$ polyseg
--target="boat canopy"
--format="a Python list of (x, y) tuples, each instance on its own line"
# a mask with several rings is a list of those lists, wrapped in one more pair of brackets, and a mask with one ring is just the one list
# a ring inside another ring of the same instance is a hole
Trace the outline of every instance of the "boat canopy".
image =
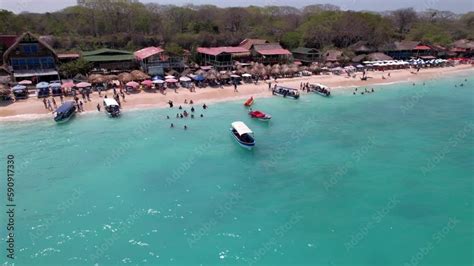
[(232, 127), (236, 130), (239, 135), (247, 134), (249, 133), (253, 133), (251, 129), (247, 127), (244, 123), (240, 121), (237, 121), (232, 123)]
[(71, 109), (75, 107), (75, 102), (73, 101), (68, 101), (66, 102), (59, 107), (56, 111), (58, 113), (63, 113), (67, 112)]
[(116, 100), (108, 98), (105, 98), (104, 101), (105, 105), (108, 106), (119, 106), (119, 105)]
[(325, 89), (329, 89), (330, 88), (322, 84), (318, 83), (314, 83), (313, 85), (318, 86)]

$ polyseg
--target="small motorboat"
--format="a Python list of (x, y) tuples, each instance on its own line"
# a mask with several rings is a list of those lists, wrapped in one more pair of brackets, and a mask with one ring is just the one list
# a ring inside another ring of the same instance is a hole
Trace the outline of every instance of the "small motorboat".
[(244, 104), (244, 106), (249, 107), (254, 103), (254, 101), (253, 97), (249, 98)]
[(314, 92), (320, 95), (327, 97), (329, 97), (331, 94), (329, 87), (326, 86), (321, 84), (315, 83), (317, 84), (310, 84), (310, 91)]
[(75, 115), (76, 111), (76, 105), (74, 101), (68, 101), (63, 104), (55, 111), (55, 115), (54, 120), (58, 123), (64, 123), (68, 121)]
[(106, 111), (109, 115), (111, 117), (116, 117), (120, 116), (121, 112), (120, 111), (120, 107), (116, 100), (108, 98), (105, 98), (104, 101), (104, 107)]
[(278, 86), (272, 90), (272, 94), (275, 95), (285, 97), (291, 97), (295, 99), (297, 99), (301, 96), (300, 95), (297, 89), (290, 88)]
[(249, 114), (252, 118), (256, 118), (262, 121), (269, 121), (272, 117), (272, 116), (263, 112), (257, 110), (255, 111), (250, 110)]
[(247, 125), (240, 121), (236, 121), (231, 124), (231, 126), (230, 130), (235, 139), (239, 144), (241, 146), (247, 149), (252, 149), (255, 145), (255, 141), (252, 130), (247, 127)]

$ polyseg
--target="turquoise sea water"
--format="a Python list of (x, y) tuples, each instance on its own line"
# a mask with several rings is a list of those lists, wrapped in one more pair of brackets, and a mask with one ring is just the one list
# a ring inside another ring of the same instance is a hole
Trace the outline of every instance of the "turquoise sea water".
[[(241, 102), (213, 104), (207, 111), (197, 108), (204, 118), (180, 120), (174, 118), (178, 110), (162, 109), (125, 112), (120, 119), (109, 119), (103, 113), (77, 117), (67, 124), (58, 126), (51, 120), (4, 123), (0, 124), (1, 174), (5, 173), (5, 156), (14, 153), (16, 160), (16, 190), (15, 265), (118, 265), (122, 264), (189, 265), (473, 265), (474, 85), (472, 72), (465, 76), (429, 81), (424, 85), (399, 84), (375, 87), (377, 93), (353, 96), (351, 90), (335, 91), (330, 99), (305, 93), (300, 100), (277, 98), (257, 99), (255, 108), (273, 114), (271, 123), (250, 120)], [(229, 132), (230, 122), (241, 119), (254, 130), (257, 144), (253, 151), (244, 150), (235, 143)], [(0, 194), (2, 207), (2, 261), (13, 262), (5, 258), (5, 180), (2, 176)], [(189, 128), (188, 132), (182, 129), (185, 122)], [(467, 85), (455, 89), (460, 82)], [(170, 121), (177, 126), (169, 129)]]

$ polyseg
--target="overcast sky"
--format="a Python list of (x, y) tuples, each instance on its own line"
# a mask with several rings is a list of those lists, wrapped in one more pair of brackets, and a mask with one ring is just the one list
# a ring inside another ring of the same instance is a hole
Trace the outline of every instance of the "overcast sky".
[[(474, 0), (330, 0), (272, 0), (239, 0), (233, 1), (211, 0), (195, 0), (191, 1), (187, 0), (142, 0), (143, 4), (151, 2), (162, 4), (171, 4), (180, 5), (190, 3), (197, 4), (211, 4), (224, 7), (231, 6), (240, 6), (257, 5), (261, 6), (272, 5), (289, 5), (300, 8), (306, 5), (330, 3), (340, 6), (343, 10), (366, 10), (379, 11), (392, 10), (400, 8), (412, 7), (418, 10), (423, 10), (431, 8), (441, 10), (447, 10), (459, 13), (464, 13), (470, 11), (474, 11)], [(18, 13), (25, 11), (41, 13), (46, 12), (56, 11), (68, 6), (76, 5), (77, 1), (73, 0), (0, 0), (0, 9), (6, 9)]]

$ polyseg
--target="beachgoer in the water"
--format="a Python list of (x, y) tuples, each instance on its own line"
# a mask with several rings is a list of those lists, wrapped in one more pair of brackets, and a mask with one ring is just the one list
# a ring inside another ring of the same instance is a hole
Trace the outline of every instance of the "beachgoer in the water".
[(174, 124), (172, 122), (170, 126), (172, 128), (174, 128)]
[(100, 113), (101, 109), (100, 104), (98, 102), (97, 107), (97, 109)]
[(167, 115), (167, 119), (170, 119), (169, 115), (168, 117)]
[(179, 114), (176, 114), (176, 118), (179, 118)]
[(179, 106), (179, 110), (182, 110), (182, 106)]
[(195, 110), (193, 106), (191, 109), (191, 112), (194, 112)]
[(371, 92), (375, 92), (373, 88), (372, 87)]
[(181, 115), (180, 113), (180, 118), (184, 118), (182, 113)]
[(191, 114), (191, 118), (194, 119), (194, 114)]
[(205, 104), (203, 104), (203, 109), (207, 109), (207, 105)]
[(202, 119), (204, 117), (202, 113), (200, 116)]
[(185, 125), (184, 126), (184, 130), (187, 130), (188, 127)]
[(354, 93), (353, 91), (353, 95), (356, 95), (355, 91)]

